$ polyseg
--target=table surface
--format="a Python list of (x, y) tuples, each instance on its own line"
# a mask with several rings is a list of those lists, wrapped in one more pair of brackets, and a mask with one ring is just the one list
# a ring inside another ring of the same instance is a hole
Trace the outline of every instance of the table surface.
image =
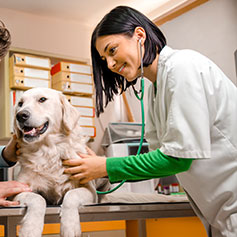
[[(120, 220), (126, 220), (139, 219), (153, 218), (174, 217), (191, 216), (195, 216), (195, 215), (189, 203), (189, 202), (173, 202), (169, 203), (161, 203), (123, 204), (119, 203), (115, 204), (113, 203), (105, 204), (101, 204), (82, 206), (79, 210), (81, 221), (87, 221)], [(5, 207), (0, 209), (0, 217), (21, 217), (25, 214), (26, 208), (24, 207)], [(60, 212), (60, 206), (48, 206), (46, 209), (46, 216), (55, 215), (53, 216), (58, 216)]]

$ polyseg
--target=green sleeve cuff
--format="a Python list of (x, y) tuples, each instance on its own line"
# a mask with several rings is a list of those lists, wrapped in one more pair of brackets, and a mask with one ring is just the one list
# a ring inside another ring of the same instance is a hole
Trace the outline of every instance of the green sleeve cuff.
[(142, 154), (138, 155), (133, 155), (125, 157), (111, 157), (107, 158), (106, 163), (106, 167), (109, 179), (111, 183), (122, 181), (122, 180), (133, 181), (145, 180), (154, 178), (158, 178), (173, 175), (182, 172), (187, 171), (190, 167), (193, 159), (171, 157), (164, 154), (158, 149), (157, 150)]

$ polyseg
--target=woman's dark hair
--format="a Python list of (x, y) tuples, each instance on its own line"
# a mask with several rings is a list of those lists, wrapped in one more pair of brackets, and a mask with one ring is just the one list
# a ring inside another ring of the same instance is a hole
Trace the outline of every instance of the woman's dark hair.
[[(159, 53), (166, 44), (166, 40), (163, 34), (155, 24), (144, 15), (138, 11), (132, 8), (125, 6), (118, 6), (105, 15), (103, 19), (99, 23), (94, 30), (91, 40), (91, 55), (92, 59), (93, 75), (96, 92), (96, 112), (97, 116), (104, 111), (104, 107), (106, 107), (109, 102), (113, 100), (113, 96), (126, 90), (131, 85), (136, 83), (136, 80), (129, 82), (122, 76), (113, 72), (108, 68), (105, 60), (102, 60), (98, 52), (95, 47), (97, 38), (101, 36), (117, 34), (123, 34), (132, 37), (136, 27), (141, 27), (145, 30), (146, 34), (146, 39), (144, 44), (145, 50), (143, 61), (145, 67), (149, 65), (153, 62), (156, 57), (157, 53)], [(104, 96), (105, 98), (105, 104), (104, 101)]]
[(4, 57), (8, 51), (9, 48), (11, 44), (11, 38), (10, 33), (6, 27), (5, 27), (4, 23), (0, 20), (0, 59)]

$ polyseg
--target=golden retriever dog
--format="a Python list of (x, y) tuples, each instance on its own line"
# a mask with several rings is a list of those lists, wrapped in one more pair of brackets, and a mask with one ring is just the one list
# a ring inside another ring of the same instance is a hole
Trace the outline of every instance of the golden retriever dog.
[(21, 168), (17, 180), (29, 184), (33, 192), (26, 192), (18, 194), (14, 199), (27, 206), (27, 210), (22, 222), (19, 235), (21, 237), (41, 237), (44, 223), (44, 218), (46, 207), (46, 203), (57, 204), (61, 204), (61, 226), (60, 232), (62, 237), (77, 237), (81, 236), (81, 229), (78, 208), (86, 204), (97, 203), (98, 199), (96, 192), (97, 187), (101, 190), (109, 188), (107, 179), (100, 179), (90, 182), (86, 185), (81, 186), (78, 181), (70, 180), (68, 175), (64, 173), (64, 168), (61, 162), (66, 159), (81, 159), (77, 153), (86, 153), (86, 138), (81, 135), (81, 128), (79, 122), (79, 113), (67, 100), (65, 96), (60, 92), (52, 89), (38, 88), (32, 88), (24, 93), (15, 107), (14, 126), (15, 132), (19, 141), (20, 149), (19, 163)]

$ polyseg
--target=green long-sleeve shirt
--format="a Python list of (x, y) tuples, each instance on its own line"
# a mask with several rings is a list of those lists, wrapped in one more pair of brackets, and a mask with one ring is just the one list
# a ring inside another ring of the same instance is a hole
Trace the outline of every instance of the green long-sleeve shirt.
[(109, 179), (111, 183), (126, 180), (128, 181), (143, 180), (168, 176), (182, 172), (187, 171), (190, 167), (193, 159), (181, 158), (177, 158), (168, 156), (164, 154), (158, 149), (153, 151), (146, 153), (138, 155), (132, 155), (125, 157), (111, 157), (107, 158), (106, 162), (106, 166)]

